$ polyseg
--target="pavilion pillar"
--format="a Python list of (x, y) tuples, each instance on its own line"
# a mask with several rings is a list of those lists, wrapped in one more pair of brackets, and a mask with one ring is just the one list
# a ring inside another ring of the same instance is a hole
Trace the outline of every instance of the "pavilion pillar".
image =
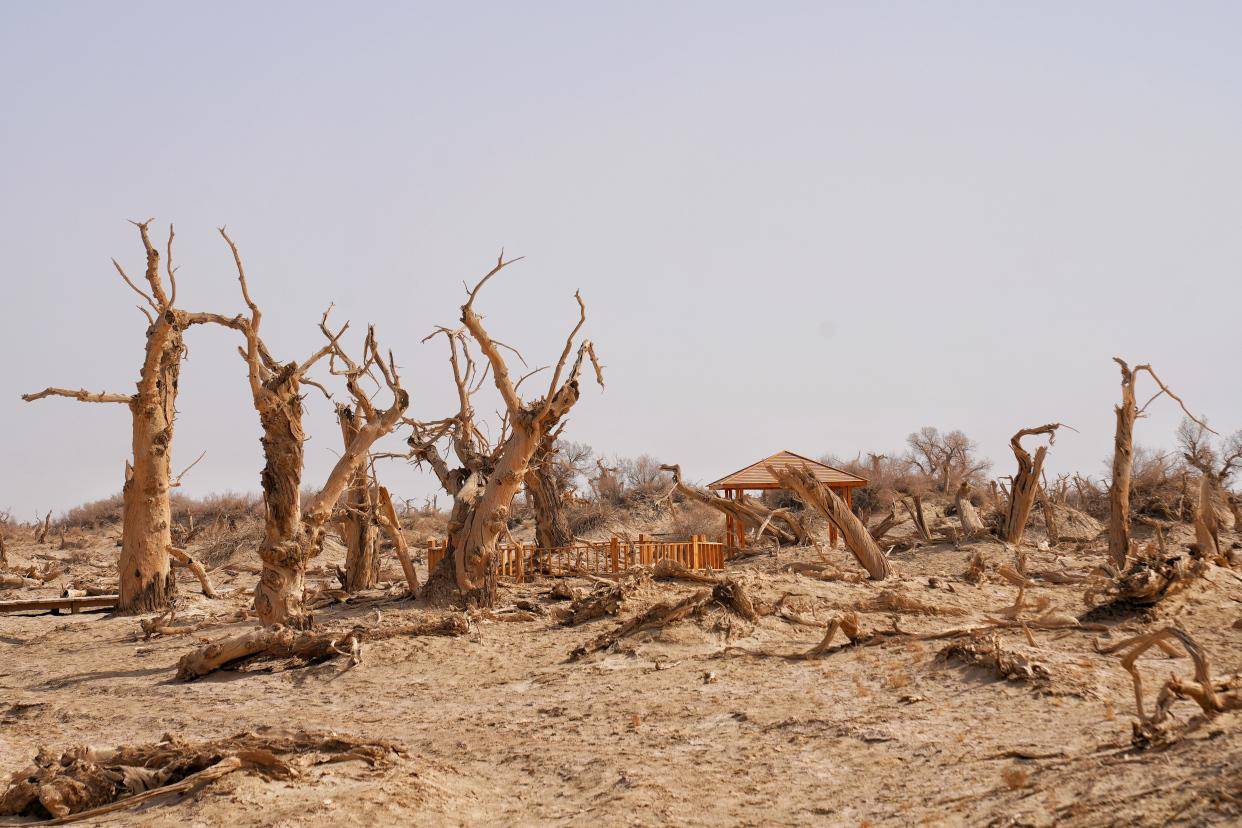
[[(836, 524), (829, 520), (829, 528), (830, 548), (836, 549), (838, 531), (837, 530)], [(833, 487), (827, 487), (831, 493), (833, 491)]]

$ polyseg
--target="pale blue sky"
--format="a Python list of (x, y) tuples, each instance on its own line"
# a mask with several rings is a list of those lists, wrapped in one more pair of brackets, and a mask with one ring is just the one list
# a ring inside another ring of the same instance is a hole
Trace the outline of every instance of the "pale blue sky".
[[(434, 324), (455, 321), (463, 282), (484, 271), (500, 247), (526, 258), (479, 299), (497, 336), (521, 346), (532, 363), (555, 358), (581, 288), (610, 385), (585, 393), (566, 435), (610, 454), (652, 453), (705, 480), (782, 448), (811, 454), (895, 448), (922, 424), (967, 430), (1007, 474), (1007, 439), (1017, 428), (1062, 419), (1082, 432), (1065, 434), (1049, 456), (1052, 468), (1097, 471), (1110, 446), (1118, 377), (1111, 355), (1152, 362), (1195, 408), (1229, 431), (1242, 426), (1242, 384), (1238, 383), (1242, 189), (1242, 6), (1225, 3), (854, 3), (189, 4), (42, 2), (0, 5), (0, 246), (3, 250), (5, 372), (0, 387), (0, 503), (23, 517), (116, 492), (129, 448), (126, 410), (56, 399), (24, 404), (18, 394), (50, 385), (129, 391), (138, 372), (144, 322), (107, 260), (114, 255), (137, 270), (142, 256), (127, 218), (176, 222), (182, 307), (233, 313), (241, 308), (229, 259), (213, 228), (226, 222), (244, 254), (270, 346), (279, 357), (302, 357), (317, 344), (316, 319), (330, 300), (359, 328), (372, 320), (404, 366), (415, 417), (443, 417), (453, 403), (442, 343), (418, 344)], [(176, 440), (176, 466), (207, 450), (185, 491), (256, 490), (261, 459), (256, 420), (230, 334), (192, 331)], [(325, 402), (310, 397), (307, 483), (321, 481), (340, 442)], [(1179, 415), (1166, 403), (1138, 428), (1140, 442), (1168, 446)], [(407, 498), (433, 491), (429, 478), (391, 466), (387, 479)]]

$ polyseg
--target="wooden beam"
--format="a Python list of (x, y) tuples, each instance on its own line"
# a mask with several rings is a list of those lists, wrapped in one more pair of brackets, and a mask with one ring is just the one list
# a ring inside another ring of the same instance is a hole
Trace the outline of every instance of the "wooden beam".
[(69, 609), (72, 613), (76, 613), (83, 609), (112, 608), (119, 602), (119, 596), (114, 594), (93, 596), (48, 598), (0, 601), (0, 614), (35, 610), (50, 611)]

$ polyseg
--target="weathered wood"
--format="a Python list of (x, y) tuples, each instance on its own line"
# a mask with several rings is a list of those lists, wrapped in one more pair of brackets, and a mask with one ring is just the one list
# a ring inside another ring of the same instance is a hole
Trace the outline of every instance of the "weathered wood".
[(1011, 439), (1010, 444), (1018, 464), (1018, 471), (1013, 479), (1004, 535), (1006, 542), (1017, 545), (1021, 543), (1029, 517), (1039, 486), (1040, 475), (1047, 452), (1047, 446), (1039, 446), (1033, 458), (1021, 444), (1022, 437), (1048, 434), (1050, 445), (1055, 437), (1056, 430), (1061, 427), (1061, 423), (1051, 423), (1035, 428), (1019, 430)]
[(119, 595), (112, 595), (61, 597), (0, 601), (0, 613), (10, 613), (36, 610), (47, 611), (70, 609), (73, 613), (85, 609), (111, 608), (119, 603)]
[(809, 506), (818, 509), (841, 531), (847, 547), (873, 580), (881, 580), (891, 575), (891, 567), (888, 560), (861, 522), (835, 493), (821, 485), (809, 471), (792, 466), (774, 467), (768, 468), (784, 488), (791, 490)]

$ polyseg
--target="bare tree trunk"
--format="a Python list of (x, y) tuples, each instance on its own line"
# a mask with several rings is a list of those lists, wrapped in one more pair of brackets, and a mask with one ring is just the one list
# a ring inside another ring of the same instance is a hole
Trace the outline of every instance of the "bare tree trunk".
[(1133, 428), (1138, 412), (1134, 385), (1135, 379), (1134, 374), (1123, 361), (1116, 359), (1121, 368), (1122, 380), (1122, 401), (1115, 409), (1116, 417), (1112, 471), (1109, 495), (1110, 509), (1108, 531), (1108, 549), (1109, 557), (1118, 570), (1124, 569), (1130, 553), (1130, 493), (1133, 458)]
[(960, 484), (955, 495), (955, 502), (963, 534), (968, 538), (984, 533), (985, 527), (975, 507), (970, 499), (970, 486), (964, 479)]
[(555, 437), (550, 433), (540, 444), (525, 475), (525, 487), (535, 513), (536, 527), (536, 546), (540, 548), (556, 548), (572, 545), (574, 538), (564, 508), (564, 499), (556, 484), (551, 468), (555, 453)]
[(302, 605), (305, 582), (305, 569), (310, 550), (303, 532), (300, 494), (303, 469), (303, 449), (302, 402), (297, 381), (290, 375), (279, 383), (269, 382), (271, 394), (259, 408), (265, 464), (261, 477), (265, 509), (264, 539), (259, 549), (262, 571), (255, 589), (254, 606), (259, 618), (265, 625), (282, 624), (304, 629), (309, 623)]
[[(369, 476), (365, 464), (355, 471), (349, 482), (344, 499), (344, 513), (340, 524), (347, 551), (344, 589), (351, 593), (376, 586), (380, 565), (377, 509)], [(356, 437), (360, 426), (349, 406), (338, 406), (337, 411), (345, 446), (349, 446)]]
[(872, 580), (882, 580), (891, 574), (890, 564), (862, 523), (836, 494), (818, 482), (809, 470), (792, 466), (780, 467), (769, 465), (767, 469), (783, 487), (795, 493), (807, 505), (820, 510), (841, 532), (847, 547), (869, 574)]
[(1033, 457), (1021, 446), (1021, 439), (1026, 436), (1048, 434), (1051, 442), (1061, 424), (1053, 423), (1031, 429), (1022, 429), (1011, 438), (1011, 446), (1018, 463), (1018, 472), (1013, 478), (1008, 512), (1005, 525), (1004, 539), (1009, 543), (1016, 545), (1021, 543), (1038, 488), (1040, 475), (1047, 452), (1047, 446), (1040, 446)]

